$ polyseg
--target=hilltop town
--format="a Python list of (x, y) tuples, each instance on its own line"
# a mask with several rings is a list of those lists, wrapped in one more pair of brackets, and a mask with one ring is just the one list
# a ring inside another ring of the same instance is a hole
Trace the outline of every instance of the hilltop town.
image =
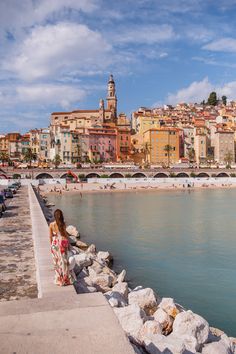
[(236, 101), (227, 102), (226, 95), (219, 100), (215, 92), (209, 93), (209, 97), (201, 103), (180, 103), (175, 106), (167, 105), (155, 108), (141, 107), (131, 114), (131, 120), (123, 113), (118, 114), (116, 88), (114, 78), (110, 75), (107, 86), (106, 106), (101, 98), (97, 109), (79, 110), (74, 110), (70, 112), (53, 112), (50, 117), (50, 125), (46, 128), (33, 129), (23, 134), (16, 132), (0, 135), (0, 160), (3, 165), (12, 165), (20, 167), (32, 166), (36, 167), (65, 166), (78, 166), (84, 163), (121, 162), (134, 163), (144, 167), (166, 167), (178, 165), (218, 167), (232, 167), (235, 161), (236, 121)]

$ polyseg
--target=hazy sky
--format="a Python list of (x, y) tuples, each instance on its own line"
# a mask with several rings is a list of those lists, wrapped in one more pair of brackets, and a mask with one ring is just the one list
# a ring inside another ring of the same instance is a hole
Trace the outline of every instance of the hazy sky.
[(207, 98), (211, 90), (216, 90), (220, 95), (224, 94), (230, 99), (236, 99), (236, 0), (91, 0), (0, 0), (0, 132), (13, 131), (23, 132), (31, 128), (48, 126), (50, 112), (57, 111), (97, 108), (100, 97), (106, 98), (106, 85), (109, 74), (113, 73), (117, 85), (118, 110), (127, 114), (141, 106), (152, 107), (163, 103), (198, 102)]

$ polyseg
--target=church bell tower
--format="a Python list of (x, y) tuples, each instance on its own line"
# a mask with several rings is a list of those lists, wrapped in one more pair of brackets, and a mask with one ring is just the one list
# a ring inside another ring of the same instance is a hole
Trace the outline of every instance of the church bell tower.
[(113, 75), (110, 75), (108, 83), (108, 91), (106, 101), (107, 99), (107, 110), (111, 110), (111, 118), (114, 122), (117, 118), (117, 99), (116, 94), (115, 83), (113, 77)]

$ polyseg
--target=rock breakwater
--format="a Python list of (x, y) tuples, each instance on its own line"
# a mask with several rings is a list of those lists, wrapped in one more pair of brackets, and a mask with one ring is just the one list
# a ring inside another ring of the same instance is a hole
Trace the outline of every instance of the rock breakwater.
[[(178, 304), (171, 298), (162, 298), (150, 288), (144, 288), (141, 286), (131, 289), (126, 281), (126, 272), (124, 269), (120, 274), (116, 274), (111, 268), (112, 257), (109, 252), (97, 251), (95, 245), (87, 245), (77, 238), (78, 235), (73, 228), (73, 234), (70, 238), (71, 242), (71, 247), (69, 255), (70, 266), (77, 280), (75, 287), (77, 293), (85, 293), (98, 291), (102, 292), (113, 309), (122, 327), (133, 346), (136, 353), (141, 354), (147, 353), (154, 354), (191, 354), (195, 353), (212, 354), (236, 354), (236, 342), (234, 338), (230, 338), (223, 332), (217, 329), (210, 327), (207, 321), (202, 317), (184, 308)], [(71, 225), (67, 230), (71, 231)]]

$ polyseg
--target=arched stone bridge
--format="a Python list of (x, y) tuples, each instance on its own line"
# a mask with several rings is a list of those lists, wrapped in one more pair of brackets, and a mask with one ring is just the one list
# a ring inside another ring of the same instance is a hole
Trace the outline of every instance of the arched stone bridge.
[[(221, 177), (236, 177), (236, 169), (166, 169), (144, 170), (116, 170), (94, 169), (81, 169), (77, 170), (72, 170), (72, 174), (78, 177), (85, 178), (99, 178), (103, 177), (116, 178), (158, 178), (179, 177), (183, 178), (194, 177), (198, 178)], [(68, 170), (57, 169), (51, 170), (34, 169), (20, 170), (12, 170), (8, 169), (1, 172), (0, 178), (4, 178), (6, 176), (11, 178), (17, 176), (21, 178), (43, 179), (48, 178), (66, 178)]]

